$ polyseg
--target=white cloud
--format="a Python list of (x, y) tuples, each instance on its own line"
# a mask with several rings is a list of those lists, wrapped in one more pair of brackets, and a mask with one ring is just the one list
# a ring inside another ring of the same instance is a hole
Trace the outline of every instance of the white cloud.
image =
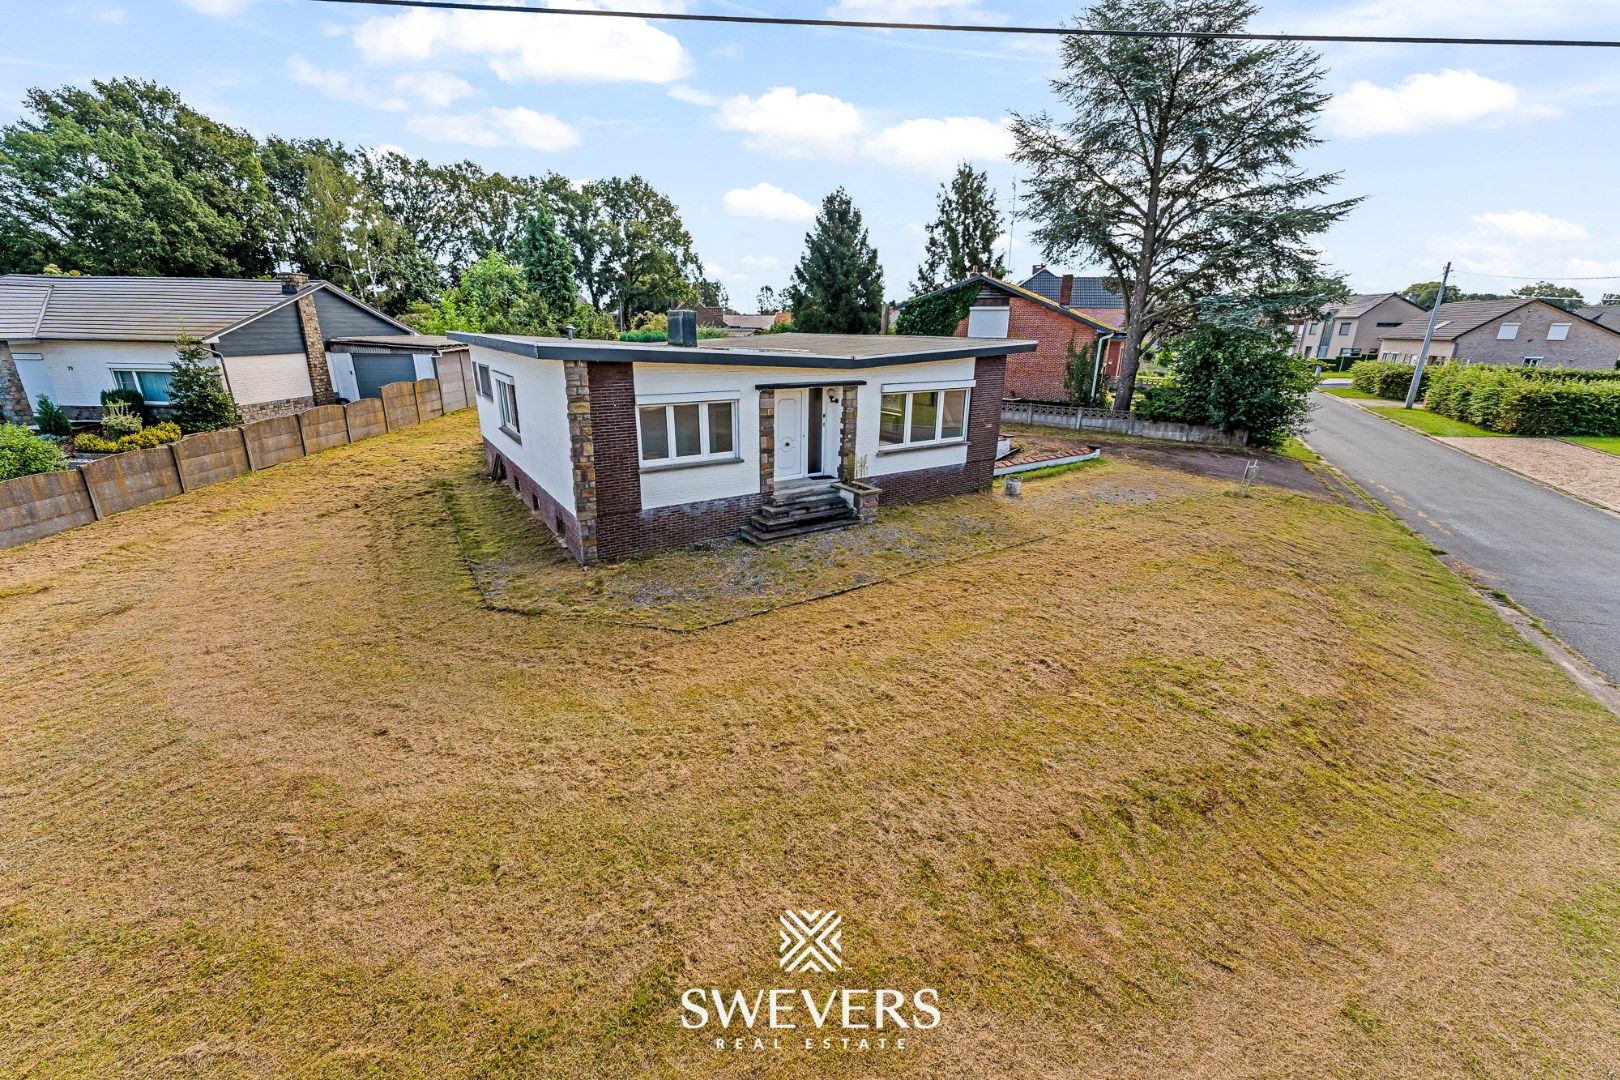
[(855, 142), (866, 126), (859, 108), (845, 100), (819, 93), (799, 93), (794, 87), (771, 87), (755, 99), (741, 94), (721, 100), (715, 120), (722, 129), (745, 132), (745, 143), (752, 148), (771, 151), (788, 157), (848, 157), (855, 150)]
[(515, 146), (547, 151), (565, 150), (580, 145), (582, 140), (576, 129), (552, 114), (545, 114), (523, 107), (506, 109), (492, 107), (479, 112), (414, 116), (406, 124), (412, 133), (428, 139), (484, 147)]
[(745, 255), (739, 260), (743, 265), (751, 269), (759, 271), (775, 271), (783, 268), (785, 264), (781, 259), (775, 256), (763, 256)]
[(684, 103), (706, 107), (712, 107), (718, 105), (720, 99), (715, 95), (683, 84), (671, 87), (668, 91), (668, 95), (673, 99)]
[(458, 55), (482, 61), (503, 81), (642, 82), (669, 83), (687, 75), (691, 60), (678, 39), (642, 20), (490, 13), (413, 10), (403, 14), (373, 17), (357, 25), (352, 36), (357, 50), (366, 61), (377, 64), (417, 61), (445, 62)]
[(1005, 159), (1014, 149), (1014, 139), (1005, 124), (982, 117), (965, 117), (928, 118), (908, 120), (881, 131), (867, 150), (874, 157), (895, 167), (929, 177), (947, 175), (963, 160), (985, 161)]
[(715, 123), (723, 129), (743, 132), (747, 147), (787, 157), (842, 161), (861, 158), (928, 177), (945, 176), (960, 160), (1001, 160), (1011, 152), (1014, 142), (1004, 122), (971, 116), (909, 119), (877, 130), (865, 112), (852, 103), (833, 96), (778, 85), (753, 98), (743, 93), (716, 101), (705, 93), (680, 86), (670, 93), (678, 99), (700, 105), (716, 104)]
[(363, 77), (358, 78), (344, 71), (318, 68), (300, 55), (295, 54), (287, 61), (287, 70), (290, 78), (298, 84), (316, 89), (333, 98), (363, 107), (397, 112), (406, 110), (410, 105), (403, 97), (379, 92)]
[(1384, 86), (1360, 80), (1331, 100), (1324, 111), (1324, 120), (1331, 133), (1348, 137), (1394, 134), (1414, 134), (1487, 119), (1507, 119), (1549, 115), (1547, 106), (1525, 106), (1517, 87), (1468, 70), (1447, 69), (1440, 72), (1413, 74), (1396, 86)]
[(1453, 33), (1461, 26), (1482, 34), (1488, 30), (1508, 30), (1521, 37), (1529, 25), (1544, 30), (1553, 27), (1599, 27), (1614, 18), (1613, 0), (1494, 0), (1484, 5), (1475, 0), (1425, 0), (1421, 4), (1405, 0), (1363, 0), (1343, 6), (1320, 4), (1293, 28), (1302, 32), (1342, 33), (1350, 25), (1360, 34), (1393, 35), (1412, 34), (1430, 30)]
[(464, 79), (450, 73), (437, 71), (427, 71), (402, 75), (394, 81), (395, 88), (431, 108), (442, 109), (464, 98), (477, 95), (476, 89)]
[(257, 0), (183, 0), (187, 5), (196, 10), (205, 14), (216, 16), (224, 16), (234, 14), (253, 4)]
[(766, 182), (762, 182), (751, 188), (738, 188), (727, 191), (722, 200), (725, 211), (732, 216), (794, 222), (813, 220), (816, 212), (814, 206), (799, 196)]
[(1538, 212), (1526, 210), (1507, 212), (1487, 212), (1476, 215), (1473, 220), (1487, 230), (1513, 239), (1568, 242), (1585, 239), (1590, 235), (1587, 229), (1579, 224)]

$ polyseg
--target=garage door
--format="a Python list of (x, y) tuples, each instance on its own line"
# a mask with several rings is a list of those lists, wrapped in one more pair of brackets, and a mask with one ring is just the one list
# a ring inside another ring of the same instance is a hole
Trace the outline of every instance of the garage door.
[(409, 354), (354, 354), (352, 358), (357, 384), (357, 391), (360, 397), (381, 398), (380, 388), (384, 385), (395, 382), (411, 382), (416, 380), (414, 358)]

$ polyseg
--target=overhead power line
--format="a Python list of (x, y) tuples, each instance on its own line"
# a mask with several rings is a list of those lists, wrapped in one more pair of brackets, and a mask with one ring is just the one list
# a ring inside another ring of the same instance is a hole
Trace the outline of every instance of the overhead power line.
[(1220, 41), (1284, 41), (1314, 43), (1334, 43), (1581, 48), (1620, 48), (1620, 40), (1517, 38), (1479, 38), (1418, 36), (1126, 30), (1113, 30), (1056, 26), (1011, 26), (842, 19), (544, 7), (511, 7), (455, 0), (313, 0), (322, 3), (364, 6), (565, 16), (794, 27), (930, 31), (985, 34), (1069, 36)]
[(1544, 274), (1492, 274), (1467, 271), (1455, 271), (1459, 276), (1504, 280), (1536, 280), (1553, 283), (1585, 281), (1620, 281), (1620, 274), (1593, 276), (1564, 276)]

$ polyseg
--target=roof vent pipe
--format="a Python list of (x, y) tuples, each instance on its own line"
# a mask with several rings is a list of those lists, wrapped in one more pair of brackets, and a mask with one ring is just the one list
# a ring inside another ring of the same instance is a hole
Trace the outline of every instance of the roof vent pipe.
[(687, 347), (695, 347), (697, 340), (695, 311), (687, 309), (671, 309), (667, 315), (667, 342), (670, 346)]
[(572, 323), (565, 325), (565, 330), (566, 338), (571, 341), (575, 336), (575, 327)]

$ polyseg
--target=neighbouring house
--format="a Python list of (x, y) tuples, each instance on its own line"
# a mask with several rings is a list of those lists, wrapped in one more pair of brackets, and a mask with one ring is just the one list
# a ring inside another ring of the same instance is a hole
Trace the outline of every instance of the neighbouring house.
[(1123, 346), (1123, 331), (1118, 323), (1109, 323), (1063, 301), (1064, 282), (1074, 282), (1072, 275), (1059, 280), (1060, 295), (1055, 299), (979, 272), (958, 282), (906, 302), (973, 289), (972, 306), (956, 327), (955, 336), (972, 339), (1005, 338), (1035, 341), (1036, 347), (1026, 354), (1008, 357), (1006, 392), (1007, 398), (1057, 403), (1068, 400), (1066, 374), (1071, 347), (1082, 354), (1102, 357), (1104, 377), (1112, 378), (1117, 372), (1119, 354)]
[(1303, 321), (1295, 325), (1295, 350), (1297, 354), (1322, 359), (1356, 358), (1377, 356), (1383, 350), (1381, 338), (1415, 319), (1426, 319), (1428, 311), (1398, 293), (1353, 295), (1341, 303), (1326, 308), (1319, 319)]
[(1105, 278), (1094, 276), (1058, 275), (1040, 263), (1033, 267), (1030, 276), (1019, 283), (1023, 288), (1109, 325), (1125, 327), (1125, 307), (1122, 295), (1110, 286)]
[(879, 496), (886, 504), (984, 490), (991, 482), (999, 435), (1003, 383), (1009, 356), (1036, 350), (1036, 341), (919, 336), (778, 334), (767, 337), (692, 339), (677, 343), (640, 343), (452, 333), (471, 346), (479, 417), (488, 466), (584, 564), (736, 534), (761, 543), (869, 519)]
[[(1429, 359), (1456, 359), (1462, 362), (1610, 370), (1620, 364), (1620, 326), (1612, 327), (1540, 300), (1516, 299), (1447, 303), (1438, 308)], [(1378, 355), (1384, 359), (1414, 363), (1422, 350), (1429, 315), (1425, 314), (1383, 334)]]
[(701, 307), (696, 309), (698, 326), (720, 329), (737, 336), (746, 336), (763, 332), (773, 325), (777, 320), (776, 313), (751, 315), (737, 313), (721, 307)]
[(317, 405), (377, 395), (383, 383), (435, 376), (461, 379), (467, 351), (463, 343), (421, 335), (331, 284), (292, 273), (275, 280), (19, 275), (0, 276), (0, 411), (7, 420), (31, 424), (33, 404), (47, 394), (76, 421), (93, 421), (101, 415), (101, 391), (119, 388), (136, 391), (157, 412), (165, 406), (176, 339), (183, 333), (197, 338), (212, 352), (224, 383), (245, 419), (261, 419)]
[(1585, 307), (1577, 309), (1576, 314), (1607, 327), (1620, 329), (1620, 304), (1609, 304)]

